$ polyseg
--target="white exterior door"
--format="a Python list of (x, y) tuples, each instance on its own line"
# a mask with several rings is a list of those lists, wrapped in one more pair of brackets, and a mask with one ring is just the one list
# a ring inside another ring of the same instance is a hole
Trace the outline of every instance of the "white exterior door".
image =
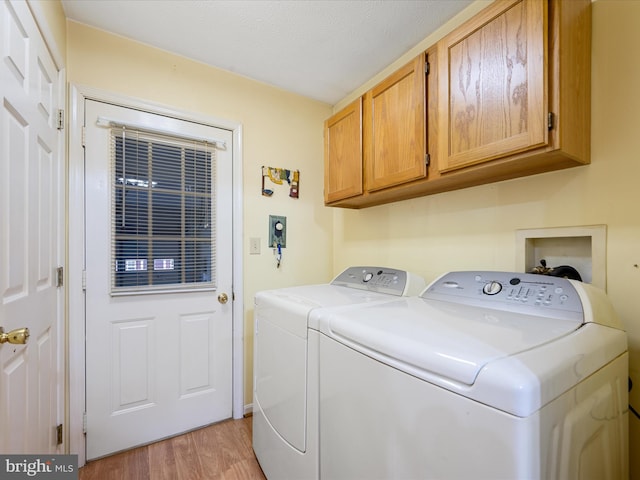
[[(86, 270), (86, 359), (87, 459), (92, 459), (232, 417), (232, 132), (225, 130), (91, 100), (85, 100)], [(166, 137), (166, 131), (177, 137), (219, 140), (209, 156), (195, 153), (178, 138)]]
[(56, 425), (61, 424), (64, 386), (63, 364), (60, 354), (63, 348), (62, 334), (63, 289), (57, 287), (56, 267), (63, 265), (64, 217), (64, 169), (62, 133), (57, 130), (57, 111), (62, 87), (57, 70), (25, 1), (0, 2), (0, 205), (0, 326), (6, 332), (27, 327), (30, 335), (25, 344), (0, 344), (0, 452), (8, 454), (42, 454), (59, 452), (56, 439)]

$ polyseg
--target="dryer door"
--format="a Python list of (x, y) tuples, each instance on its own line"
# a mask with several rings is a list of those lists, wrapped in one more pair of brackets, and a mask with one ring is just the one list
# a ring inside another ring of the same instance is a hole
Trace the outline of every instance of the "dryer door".
[(306, 450), (306, 434), (307, 370), (306, 312), (297, 320), (304, 325), (304, 338), (283, 327), (281, 321), (272, 321), (272, 315), (280, 319), (286, 315), (283, 311), (263, 309), (257, 305), (255, 313), (256, 317), (254, 363), (254, 403), (271, 425), (286, 442), (302, 453)]

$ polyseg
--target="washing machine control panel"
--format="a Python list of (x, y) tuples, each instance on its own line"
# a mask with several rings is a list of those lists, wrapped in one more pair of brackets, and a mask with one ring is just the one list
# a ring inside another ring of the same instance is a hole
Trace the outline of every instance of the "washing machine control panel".
[(576, 319), (583, 319), (583, 306), (577, 291), (569, 280), (552, 276), (506, 272), (449, 272), (432, 283), (420, 296), (426, 299), (444, 300), (459, 303), (557, 318)]
[(409, 287), (413, 279), (413, 275), (405, 271), (380, 267), (364, 266), (357, 266), (348, 268), (334, 279), (331, 283), (337, 285), (400, 296), (406, 295)]

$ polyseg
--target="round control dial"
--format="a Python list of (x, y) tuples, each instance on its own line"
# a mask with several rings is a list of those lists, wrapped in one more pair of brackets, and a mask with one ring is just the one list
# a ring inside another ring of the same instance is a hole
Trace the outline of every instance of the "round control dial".
[(484, 294), (491, 295), (495, 295), (499, 293), (502, 289), (502, 285), (498, 282), (496, 281), (492, 281), (484, 285), (482, 290)]

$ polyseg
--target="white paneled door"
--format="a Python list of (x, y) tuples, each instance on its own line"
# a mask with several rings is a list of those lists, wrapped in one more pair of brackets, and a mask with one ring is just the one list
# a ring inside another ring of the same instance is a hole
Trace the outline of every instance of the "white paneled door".
[(87, 460), (170, 436), (232, 416), (232, 132), (222, 129), (91, 100), (85, 100), (86, 274), (86, 396)]
[(27, 340), (24, 344), (9, 342), (7, 337), (1, 337), (0, 352), (0, 452), (8, 454), (36, 454), (59, 453), (56, 428), (62, 421), (64, 379), (61, 352), (64, 344), (61, 340), (62, 332), (63, 289), (57, 285), (57, 267), (63, 265), (64, 220), (64, 162), (62, 152), (62, 133), (57, 129), (58, 105), (62, 87), (57, 69), (25, 1), (4, 1), (0, 2), (0, 200), (0, 326), (7, 333), (27, 327), (29, 337), (14, 333), (8, 336), (14, 341)]

